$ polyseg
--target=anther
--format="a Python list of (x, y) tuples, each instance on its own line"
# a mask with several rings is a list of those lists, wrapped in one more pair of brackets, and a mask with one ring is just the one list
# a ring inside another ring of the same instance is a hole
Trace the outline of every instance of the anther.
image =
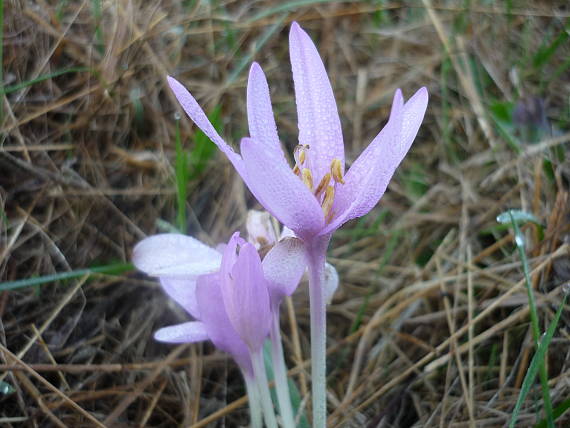
[(297, 145), (294, 150), (294, 157), (296, 164), (300, 167), (303, 165), (306, 159), (306, 151), (308, 148), (307, 146), (299, 145)]
[(316, 189), (314, 193), (315, 197), (318, 199), (322, 193), (326, 188), (326, 187), (329, 183), (331, 178), (331, 174), (330, 173), (326, 173), (321, 180)]
[(335, 182), (343, 184), (345, 184), (345, 182), (343, 178), (342, 168), (342, 164), (340, 160), (338, 159), (334, 159), (331, 163), (331, 173), (333, 178)]
[(299, 168), (296, 164), (293, 169), (293, 173), (298, 176), (300, 177), (301, 173)]
[(311, 172), (308, 168), (303, 168), (302, 171), (302, 180), (303, 182), (309, 189), (311, 192), (313, 189), (313, 180)]
[(325, 218), (327, 218), (331, 210), (334, 200), (334, 194), (335, 194), (333, 186), (327, 186), (322, 204), (322, 208), (324, 215)]

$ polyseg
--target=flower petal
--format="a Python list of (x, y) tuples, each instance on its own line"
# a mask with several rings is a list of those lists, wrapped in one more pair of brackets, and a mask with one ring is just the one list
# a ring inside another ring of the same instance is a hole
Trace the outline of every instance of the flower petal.
[(243, 171), (243, 165), (240, 157), (221, 137), (210, 122), (206, 115), (195, 99), (184, 86), (175, 79), (167, 75), (168, 83), (174, 94), (186, 113), (192, 120), (218, 147), (226, 155), (237, 171), (241, 176)]
[(229, 277), (231, 280), (231, 273), (234, 265), (237, 259), (238, 253), (238, 246), (246, 242), (240, 237), (240, 232), (235, 232), (227, 243), (224, 248), (223, 253), (220, 270), (221, 281), (226, 281)]
[(321, 233), (329, 233), (339, 227), (348, 220), (362, 216), (369, 212), (378, 202), (384, 193), (396, 169), (403, 159), (416, 136), (424, 116), (427, 107), (428, 95), (426, 88), (422, 88), (404, 105), (400, 89), (396, 91), (389, 121), (382, 130), (353, 164), (345, 176), (345, 184), (338, 186), (333, 209), (339, 213), (333, 220)]
[(220, 266), (221, 256), (218, 252), (192, 237), (180, 234), (159, 234), (144, 239), (135, 246), (132, 257), (133, 262), (138, 269), (152, 276), (196, 276), (217, 270)]
[(315, 197), (282, 159), (277, 158), (273, 152), (264, 148), (263, 144), (248, 138), (243, 138), (241, 145), (241, 150), (248, 178), (248, 184), (252, 192), (264, 207), (268, 211), (282, 223), (294, 231), (299, 237), (306, 238), (314, 235), (324, 226), (324, 217), (320, 206)]
[(246, 224), (246, 228), (248, 235), (248, 241), (254, 245), (258, 250), (263, 247), (274, 245), (277, 239), (271, 216), (267, 211), (249, 210), (247, 215)]
[(248, 373), (253, 374), (249, 352), (246, 345), (235, 330), (232, 325), (225, 310), (221, 288), (221, 279), (219, 273), (215, 273), (198, 277), (196, 293), (198, 303), (200, 307), (201, 319), (206, 329), (207, 335), (217, 348), (230, 354), (242, 369)]
[(284, 156), (280, 144), (271, 104), (268, 84), (262, 69), (258, 63), (254, 62), (250, 69), (249, 78), (247, 88), (247, 113), (250, 136), (254, 139), (264, 144), (268, 149), (275, 150), (276, 155)]
[(325, 301), (329, 304), (331, 303), (339, 284), (339, 277), (336, 268), (331, 264), (325, 261), (324, 280), (324, 287)]
[(313, 175), (314, 182), (319, 183), (321, 179), (330, 169), (332, 159), (340, 159), (344, 173), (344, 148), (342, 130), (334, 95), (324, 65), (314, 44), (308, 34), (294, 21), (289, 34), (290, 52), (298, 116), (299, 136), (299, 144), (310, 146), (308, 157)]
[(209, 339), (204, 324), (198, 321), (193, 321), (162, 328), (155, 332), (154, 336), (155, 340), (170, 343), (191, 343), (204, 341)]
[(200, 319), (199, 309), (196, 298), (196, 279), (193, 277), (167, 277), (163, 276), (159, 278), (162, 287), (166, 294), (180, 305), (191, 315), (196, 319)]
[(260, 349), (269, 333), (271, 319), (271, 315), (268, 286), (264, 277), (260, 258), (253, 244), (245, 243), (241, 247), (231, 273), (231, 280), (223, 280), (221, 285), (224, 303), (228, 317), (234, 328), (253, 353)]
[(264, 258), (262, 263), (264, 275), (269, 282), (269, 288), (272, 300), (272, 303), (275, 307), (283, 297), (292, 295), (296, 289), (307, 266), (307, 262), (303, 242), (297, 238), (285, 238), (276, 244), (267, 254)]

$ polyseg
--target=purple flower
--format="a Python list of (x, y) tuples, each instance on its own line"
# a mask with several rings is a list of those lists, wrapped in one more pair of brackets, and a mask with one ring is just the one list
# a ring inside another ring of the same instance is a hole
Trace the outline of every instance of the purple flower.
[(260, 66), (256, 62), (251, 66), (247, 90), (247, 107), (250, 137), (242, 139), (239, 155), (219, 136), (194, 98), (180, 83), (169, 76), (168, 81), (178, 100), (188, 115), (205, 134), (225, 153), (258, 201), (281, 222), (292, 230), (303, 240), (310, 241), (319, 236), (328, 236), (347, 221), (365, 215), (375, 206), (385, 191), (392, 176), (413, 142), (426, 111), (428, 98), (427, 89), (423, 87), (405, 103), (400, 90), (396, 90), (388, 123), (345, 173), (344, 146), (341, 127), (333, 92), (322, 61), (313, 42), (297, 23), (293, 23), (290, 32), (290, 52), (298, 113), (299, 143), (294, 153), (295, 165), (291, 167), (283, 154), (276, 128), (266, 79)]
[(192, 95), (175, 79), (168, 77), (170, 86), (186, 113), (196, 124), (226, 155), (257, 200), (276, 218), (301, 238), (302, 243), (289, 251), (308, 266), (311, 322), (311, 341), (313, 404), (313, 427), (325, 428), (326, 422), (326, 308), (327, 292), (324, 285), (326, 276), (326, 251), (332, 233), (347, 221), (365, 215), (378, 203), (395, 171), (408, 151), (417, 134), (427, 108), (428, 96), (426, 87), (421, 88), (406, 103), (399, 88), (394, 95), (391, 112), (387, 124), (353, 163), (346, 173), (343, 137), (334, 95), (322, 61), (310, 37), (294, 22), (289, 33), (290, 53), (298, 114), (299, 140), (294, 152), (295, 164), (291, 168), (282, 152), (272, 110), (267, 81), (261, 68), (256, 62), (251, 65), (247, 89), (247, 110), (250, 138), (242, 138), (239, 155), (218, 134)]
[[(165, 292), (178, 303), (196, 320), (160, 329), (155, 334), (156, 340), (172, 343), (187, 343), (211, 340), (217, 348), (230, 353), (244, 372), (252, 373), (250, 353), (258, 352), (269, 333), (273, 308), (278, 307), (283, 296), (289, 295), (295, 290), (305, 267), (305, 261), (288, 258), (288, 248), (299, 245), (293, 237), (273, 247), (262, 262), (254, 246), (244, 241), (237, 231), (225, 246), (222, 254), (188, 235), (162, 234), (149, 237), (138, 243), (133, 252), (133, 262), (137, 268), (152, 276), (157, 276)], [(298, 257), (299, 252), (294, 252), (294, 256)]]

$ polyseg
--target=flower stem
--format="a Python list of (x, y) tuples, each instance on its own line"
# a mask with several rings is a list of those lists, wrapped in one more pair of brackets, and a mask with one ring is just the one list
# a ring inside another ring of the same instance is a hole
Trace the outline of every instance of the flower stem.
[(280, 413), (283, 423), (284, 428), (295, 428), (295, 424), (294, 415), (291, 403), (285, 364), (279, 324), (279, 305), (273, 311), (272, 324), (270, 332), (272, 357), (275, 381), (276, 388)]
[(312, 241), (306, 244), (308, 262), (309, 282), (310, 308), (311, 340), (312, 391), (313, 409), (313, 428), (326, 428), (326, 422), (326, 303), (324, 293), (324, 271), (326, 255), (326, 251), (331, 236), (319, 237)]
[(246, 385), (246, 389), (248, 397), (248, 401), (249, 405), (251, 422), (251, 428), (262, 428), (262, 411), (260, 405), (260, 401), (259, 392), (255, 380), (251, 375), (244, 373), (244, 377)]
[(254, 373), (256, 383), (266, 425), (269, 428), (277, 428), (278, 426), (272, 402), (264, 363), (262, 349), (254, 352), (250, 352)]

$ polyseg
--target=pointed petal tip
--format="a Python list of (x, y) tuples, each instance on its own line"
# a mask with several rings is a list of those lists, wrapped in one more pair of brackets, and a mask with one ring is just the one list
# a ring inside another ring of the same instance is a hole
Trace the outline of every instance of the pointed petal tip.
[(295, 21), (292, 22), (289, 35), (289, 38), (290, 44), (295, 44), (293, 43), (301, 42), (303, 37), (309, 37), (308, 35), (299, 24)]
[(168, 343), (192, 343), (204, 341), (209, 339), (206, 329), (203, 323), (198, 321), (193, 321), (164, 327), (156, 331), (153, 336), (156, 341)]
[(176, 79), (169, 75), (167, 75), (167, 82), (171, 89), (175, 91), (175, 88), (179, 86), (182, 86), (181, 83), (176, 80)]
[(395, 103), (397, 99), (399, 103), (401, 100), (403, 103), (403, 99), (404, 99), (402, 90), (399, 88), (397, 88), (394, 94), (394, 99), (393, 103)]
[(262, 71), (262, 69), (259, 63), (255, 61), (251, 63), (250, 70), (250, 74), (253, 74), (251, 73)]
[(415, 93), (413, 97), (421, 97), (426, 104), (429, 98), (429, 94), (428, 90), (426, 86), (423, 86)]

